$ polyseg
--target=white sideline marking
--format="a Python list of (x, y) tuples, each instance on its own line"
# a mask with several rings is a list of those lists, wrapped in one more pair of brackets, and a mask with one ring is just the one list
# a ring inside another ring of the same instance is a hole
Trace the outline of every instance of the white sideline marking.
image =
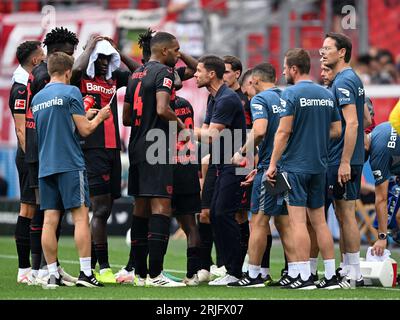
[[(0, 258), (7, 259), (13, 259), (17, 260), (18, 258), (17, 256), (11, 255), (4, 255), (0, 254)], [(79, 261), (67, 260), (60, 260), (61, 263), (78, 265), (79, 263)], [(169, 269), (164, 269), (164, 271), (169, 272), (179, 273), (186, 274), (186, 271), (181, 270)], [(111, 267), (115, 267), (120, 268), (125, 267), (125, 265), (114, 264), (110, 264)]]

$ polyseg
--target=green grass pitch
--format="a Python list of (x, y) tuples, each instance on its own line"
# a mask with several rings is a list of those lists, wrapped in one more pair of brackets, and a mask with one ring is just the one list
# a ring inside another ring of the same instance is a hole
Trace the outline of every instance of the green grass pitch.
[[(242, 288), (210, 287), (204, 284), (197, 287), (175, 288), (149, 288), (135, 287), (131, 285), (108, 285), (103, 288), (94, 289), (80, 288), (59, 288), (55, 290), (45, 290), (40, 287), (16, 284), (17, 262), (15, 244), (12, 237), (0, 237), (0, 299), (12, 299), (16, 300), (31, 299), (74, 299), (85, 300), (89, 299), (100, 300), (152, 299), (161, 300), (173, 299), (178, 300), (188, 299), (203, 300), (227, 299), (242, 300), (252, 299), (258, 300), (267, 299), (282, 300), (289, 299), (312, 300), (316, 299), (331, 300), (359, 300), (370, 299), (374, 300), (389, 299), (400, 299), (400, 288), (366, 288), (354, 290), (334, 290), (292, 291), (269, 287), (263, 288)], [(186, 262), (186, 242), (182, 240), (170, 240), (164, 267), (171, 274), (183, 278), (185, 274)], [(61, 237), (59, 247), (59, 256), (62, 265), (69, 273), (77, 275), (79, 270), (78, 257), (72, 237)], [(109, 241), (110, 261), (115, 273), (127, 262), (129, 250), (123, 237), (110, 237)], [(271, 269), (273, 279), (278, 279), (283, 263), (282, 248), (279, 242), (274, 242), (271, 254)], [(398, 250), (392, 250), (392, 257), (400, 262), (400, 254)], [(322, 275), (323, 264), (320, 260), (319, 269)], [(365, 255), (364, 249), (361, 255)], [(338, 262), (338, 252), (336, 257)]]

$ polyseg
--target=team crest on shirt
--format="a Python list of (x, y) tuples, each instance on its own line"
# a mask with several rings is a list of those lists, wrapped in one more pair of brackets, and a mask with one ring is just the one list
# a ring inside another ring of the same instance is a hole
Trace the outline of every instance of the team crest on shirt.
[(163, 82), (163, 86), (164, 86), (170, 89), (172, 88), (172, 84), (173, 84), (172, 80), (168, 78), (164, 78)]
[(350, 95), (350, 91), (346, 89), (342, 88), (338, 88), (339, 91), (347, 97), (351, 96)]
[(252, 104), (252, 107), (257, 110), (261, 111), (263, 108), (264, 107), (260, 104)]
[(378, 181), (382, 179), (383, 177), (381, 170), (374, 170), (373, 173), (373, 175), (376, 181)]
[(26, 106), (26, 100), (22, 99), (16, 99), (15, 102), (14, 109), (17, 110), (25, 110)]

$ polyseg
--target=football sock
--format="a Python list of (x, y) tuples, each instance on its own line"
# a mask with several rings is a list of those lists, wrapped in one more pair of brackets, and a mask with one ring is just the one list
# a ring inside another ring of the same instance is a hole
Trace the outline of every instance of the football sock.
[(313, 275), (317, 274), (318, 258), (311, 258), (309, 259), (310, 261), (310, 266), (311, 272)]
[(91, 257), (82, 257), (84, 258), (79, 258), (80, 264), (80, 271), (82, 271), (85, 275), (89, 277), (92, 273), (91, 268)]
[(108, 243), (106, 242), (104, 243), (95, 243), (95, 250), (98, 261), (100, 266), (100, 270), (110, 268), (108, 257)]
[(198, 247), (191, 247), (187, 249), (187, 272), (186, 276), (189, 278), (192, 278), (194, 274), (197, 274), (197, 271), (200, 270), (200, 248)]
[(33, 218), (31, 222), (30, 233), (31, 260), (32, 264), (32, 270), (38, 270), (40, 269), (42, 254), (41, 238), (44, 216), (44, 211), (37, 208)]
[(260, 273), (260, 267), (261, 267), (260, 265), (256, 266), (256, 265), (249, 264), (248, 267), (248, 269), (249, 277), (253, 279), (256, 279)]
[[(354, 271), (353, 272), (355, 276), (355, 280), (357, 280), (361, 278), (360, 261), (360, 252), (357, 252), (353, 253), (347, 253), (348, 261), (350, 268), (351, 268), (350, 271)], [(351, 273), (350, 274), (351, 276)]]
[(57, 263), (55, 262), (47, 265), (48, 269), (49, 275), (54, 275), (58, 280), (60, 277), (60, 276), (58, 272), (57, 265)]
[(261, 267), (260, 269), (261, 277), (264, 278), (268, 275), (270, 274), (270, 270), (269, 268), (265, 268)]
[(96, 269), (97, 259), (95, 245), (93, 241), (91, 243), (91, 267), (94, 271), (95, 267)]
[(297, 278), (298, 274), (299, 276), (299, 271), (297, 267), (297, 265), (294, 261), (293, 263), (288, 263), (288, 275), (292, 278)]
[(213, 236), (211, 224), (208, 224), (199, 222), (198, 225), (201, 243), (200, 246), (200, 257), (201, 269), (204, 269), (210, 271), (210, 267), (212, 263), (211, 255), (213, 243)]
[(267, 242), (265, 252), (264, 252), (261, 264), (261, 267), (268, 268), (270, 267), (270, 255), (272, 243), (272, 237), (271, 235), (267, 235)]
[(161, 273), (163, 265), (164, 256), (168, 245), (169, 237), (170, 219), (168, 216), (160, 214), (153, 214), (150, 218), (148, 237), (149, 267), (149, 274), (151, 278), (155, 278)]
[[(149, 250), (148, 241), (149, 223), (149, 219), (140, 217), (134, 215), (132, 218), (131, 237), (131, 253), (127, 268), (129, 265), (133, 265), (136, 274), (139, 274), (141, 278), (146, 278), (148, 269), (147, 266), (147, 258)], [(134, 269), (129, 270), (126, 268), (127, 271), (131, 271)]]
[(301, 278), (304, 281), (308, 280), (311, 274), (310, 265), (310, 261), (301, 261), (303, 262), (298, 262), (297, 265), (299, 269)]
[(329, 280), (335, 275), (335, 259), (327, 259), (329, 260), (324, 260), (325, 273), (325, 277), (328, 281)]
[(31, 219), (22, 216), (18, 216), (15, 232), (15, 239), (18, 257), (18, 264), (20, 269), (25, 269), (30, 267), (30, 227)]

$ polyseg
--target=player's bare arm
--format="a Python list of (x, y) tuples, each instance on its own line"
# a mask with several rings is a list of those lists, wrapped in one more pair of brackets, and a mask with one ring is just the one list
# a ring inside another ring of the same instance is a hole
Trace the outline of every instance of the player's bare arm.
[(101, 109), (93, 120), (89, 121), (86, 117), (86, 116), (74, 114), (73, 117), (74, 122), (81, 136), (86, 137), (93, 133), (94, 131), (97, 127), (99, 125), (110, 116), (111, 112), (110, 106), (108, 105)]
[(247, 139), (240, 151), (235, 153), (232, 159), (232, 163), (237, 165), (241, 165), (241, 164), (244, 159), (243, 155), (245, 154), (247, 155), (249, 151), (253, 151), (255, 154), (256, 147), (260, 144), (264, 137), (267, 131), (268, 123), (268, 119), (258, 119), (254, 121), (252, 129), (248, 135)]
[[(387, 232), (387, 227), (388, 215), (387, 208), (388, 190), (389, 182), (387, 179), (386, 181), (376, 186), (375, 191), (375, 205), (378, 222), (378, 232), (386, 234)], [(384, 240), (378, 239), (373, 246), (372, 250), (372, 254), (382, 256), (387, 245), (387, 241), (385, 238)]]
[(71, 80), (71, 84), (75, 84), (79, 82), (83, 75), (85, 73), (89, 62), (90, 56), (96, 46), (97, 42), (98, 42), (104, 39), (102, 36), (92, 36), (89, 40), (83, 52), (75, 61), (73, 66)]
[(185, 63), (187, 67), (186, 67), (184, 76), (182, 80), (189, 80), (187, 79), (193, 78), (194, 74), (195, 74), (198, 62), (196, 59), (189, 55), (181, 52), (181, 57), (180, 55), (181, 60)]
[(123, 113), (122, 115), (123, 125), (129, 127), (131, 126), (132, 112), (132, 108), (130, 103), (125, 102), (123, 106)]
[(355, 147), (357, 139), (357, 135), (358, 125), (359, 125), (357, 116), (356, 107), (354, 104), (344, 105), (342, 110), (344, 119), (346, 123), (346, 127), (344, 139), (344, 145), (342, 154), (341, 161), (338, 172), (338, 183), (342, 186), (351, 179), (351, 168), (350, 163)]
[(15, 125), (15, 129), (18, 140), (19, 143), (23, 151), (25, 152), (25, 114), (15, 114), (14, 117)]
[(171, 108), (169, 103), (170, 99), (170, 94), (164, 91), (160, 91), (156, 93), (157, 103), (157, 113), (163, 120), (168, 121), (176, 121), (178, 126), (178, 129), (181, 130), (185, 129), (185, 126), (181, 120), (177, 117), (175, 113)]
[(330, 133), (329, 135), (331, 139), (335, 139), (340, 137), (342, 133), (342, 125), (340, 120), (338, 121), (332, 122), (330, 128)]
[(280, 119), (280, 123), (275, 136), (274, 143), (274, 147), (271, 158), (269, 167), (266, 173), (267, 180), (273, 183), (275, 182), (275, 177), (277, 173), (277, 163), (280, 159), (285, 149), (290, 136), (292, 131), (293, 123), (293, 116), (285, 116)]
[(105, 40), (109, 41), (119, 54), (123, 63), (127, 66), (130, 71), (133, 72), (138, 68), (140, 67), (140, 64), (124, 53), (120, 51), (118, 47), (112, 39), (108, 37), (104, 37)]

